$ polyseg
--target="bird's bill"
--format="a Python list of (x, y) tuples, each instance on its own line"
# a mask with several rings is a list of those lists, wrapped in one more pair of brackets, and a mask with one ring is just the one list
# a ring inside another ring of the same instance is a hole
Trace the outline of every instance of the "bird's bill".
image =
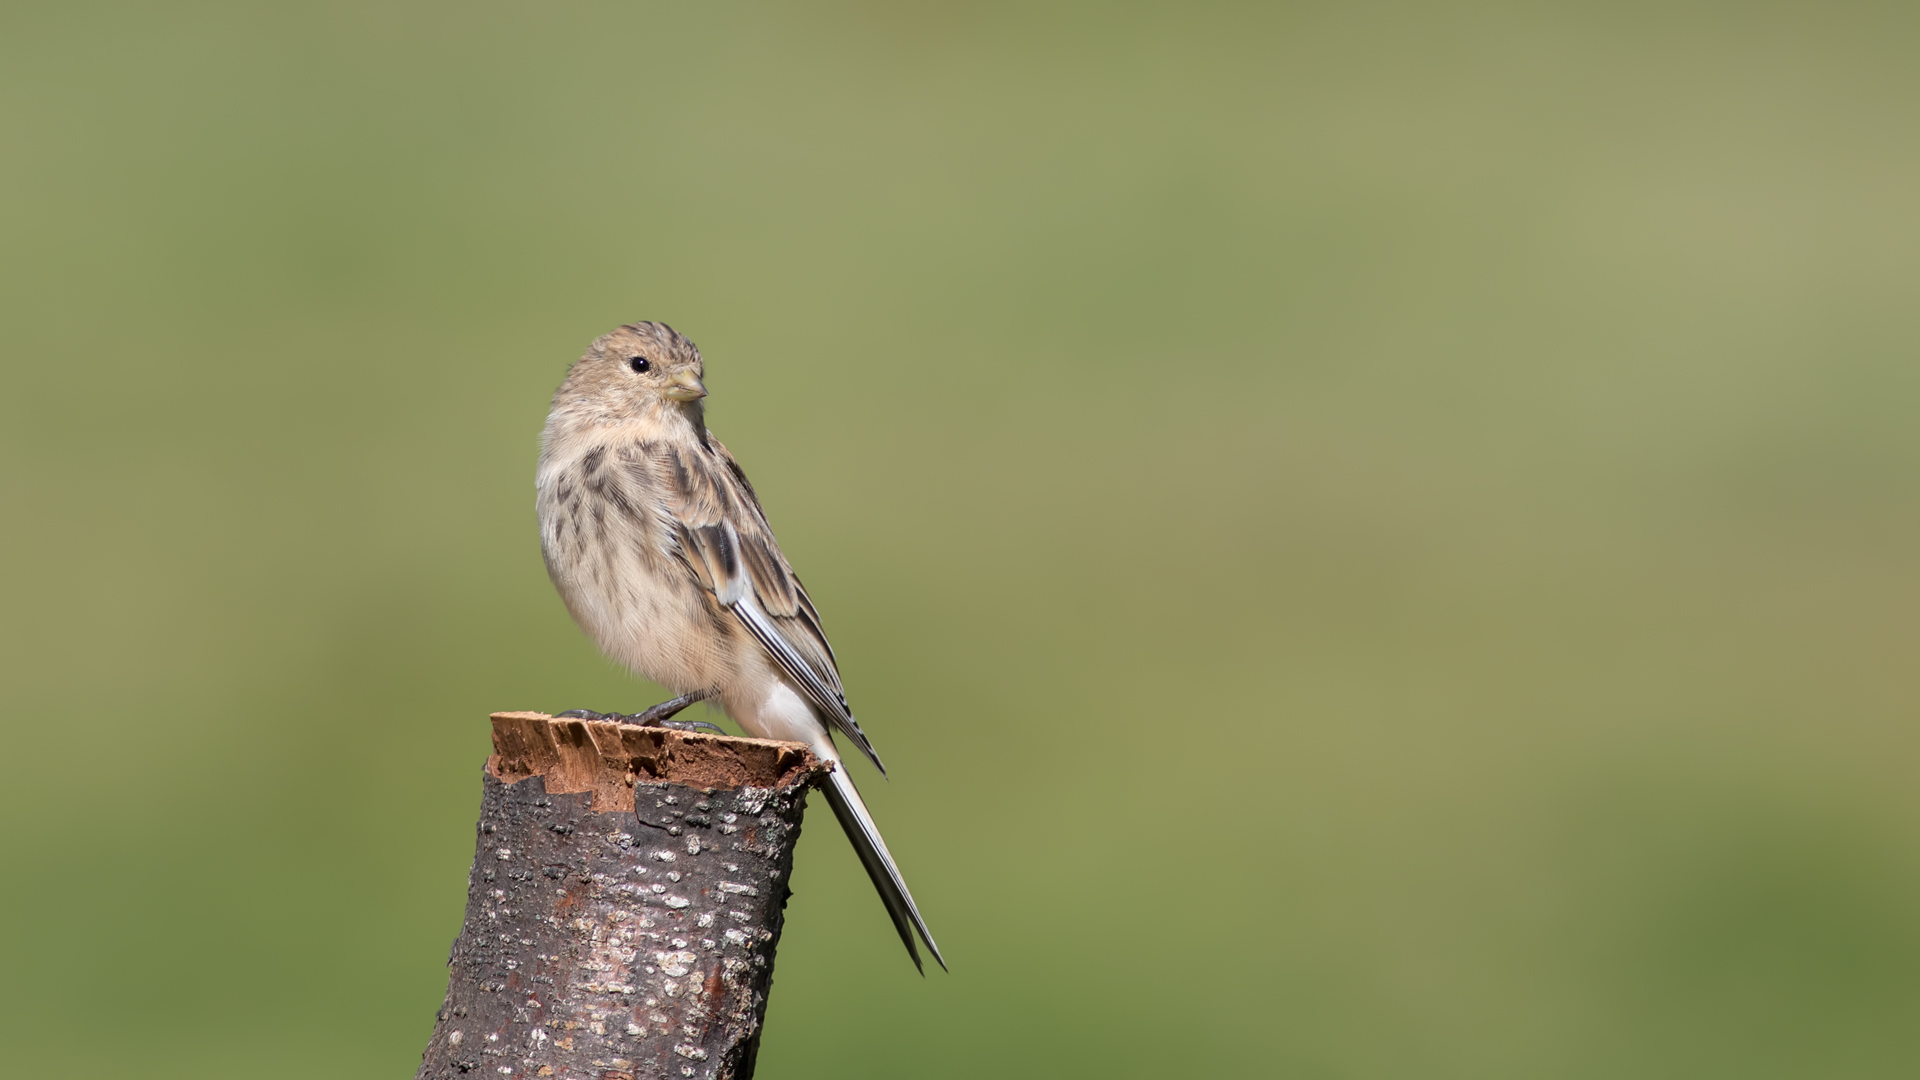
[(674, 378), (669, 386), (664, 390), (664, 394), (671, 399), (684, 402), (697, 400), (706, 396), (708, 392), (699, 378), (689, 373), (682, 373)]

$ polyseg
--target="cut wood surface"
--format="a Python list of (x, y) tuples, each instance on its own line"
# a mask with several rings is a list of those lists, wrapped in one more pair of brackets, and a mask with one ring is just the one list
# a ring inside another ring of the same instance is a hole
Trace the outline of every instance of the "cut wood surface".
[(468, 1077), (553, 1077), (562, 1080), (672, 1080), (751, 1077), (766, 1007), (806, 791), (830, 770), (803, 745), (517, 713), (493, 715), (494, 754), (487, 761), (464, 923), (449, 958), (449, 987), (416, 1080)]

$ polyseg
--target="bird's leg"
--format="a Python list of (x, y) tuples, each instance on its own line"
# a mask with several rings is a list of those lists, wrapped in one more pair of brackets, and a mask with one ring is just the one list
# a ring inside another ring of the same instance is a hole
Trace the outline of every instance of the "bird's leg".
[(650, 707), (637, 714), (621, 718), (622, 722), (643, 726), (665, 727), (685, 731), (704, 729), (715, 733), (724, 734), (723, 730), (716, 725), (701, 721), (674, 721), (671, 717), (693, 704), (712, 695), (712, 690), (699, 690)]
[(652, 706), (636, 714), (600, 713), (591, 710), (577, 709), (559, 713), (557, 717), (584, 719), (594, 721), (610, 721), (641, 726), (662, 727), (685, 731), (705, 730), (724, 735), (724, 730), (713, 724), (701, 721), (674, 721), (671, 717), (693, 704), (713, 695), (712, 689), (692, 692)]

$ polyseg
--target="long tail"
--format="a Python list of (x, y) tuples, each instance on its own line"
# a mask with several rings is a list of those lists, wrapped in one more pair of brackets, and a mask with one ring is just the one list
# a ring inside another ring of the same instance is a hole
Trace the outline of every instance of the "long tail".
[(915, 929), (941, 968), (946, 971), (946, 965), (879, 831), (848, 773), (844, 762), (837, 762), (825, 790), (828, 800), (881, 897), (917, 969), (925, 973), (914, 939)]

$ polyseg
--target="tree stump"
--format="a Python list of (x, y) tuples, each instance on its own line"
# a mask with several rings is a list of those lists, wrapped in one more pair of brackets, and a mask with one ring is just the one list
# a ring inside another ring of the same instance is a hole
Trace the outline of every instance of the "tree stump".
[(463, 926), (449, 957), (449, 989), (416, 1079), (551, 1077), (561, 1080), (673, 1080), (752, 1077), (807, 791), (832, 768), (797, 744), (549, 717), (536, 712), (493, 715), (494, 755), (488, 759)]

